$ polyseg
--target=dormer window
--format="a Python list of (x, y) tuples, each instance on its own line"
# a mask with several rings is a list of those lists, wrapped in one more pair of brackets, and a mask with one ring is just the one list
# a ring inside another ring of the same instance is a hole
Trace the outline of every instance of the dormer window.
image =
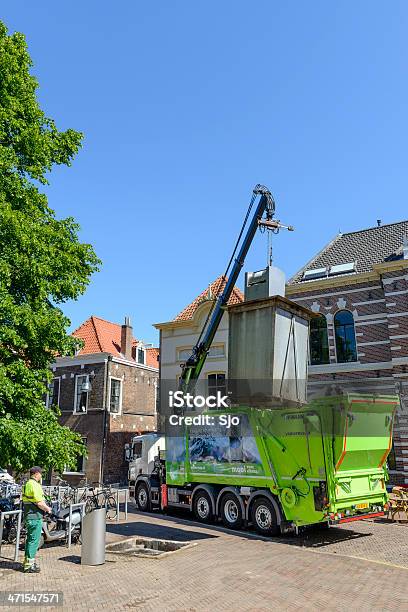
[(146, 351), (144, 347), (138, 346), (136, 352), (136, 360), (138, 364), (145, 365), (146, 363)]

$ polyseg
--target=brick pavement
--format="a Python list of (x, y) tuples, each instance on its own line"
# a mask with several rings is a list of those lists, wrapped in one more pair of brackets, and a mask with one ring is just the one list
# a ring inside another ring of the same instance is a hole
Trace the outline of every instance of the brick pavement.
[[(73, 547), (71, 551), (59, 546), (49, 547), (41, 552), (42, 572), (39, 576), (22, 574), (13, 562), (0, 562), (0, 590), (64, 590), (64, 610), (125, 610), (136, 608), (145, 611), (161, 609), (165, 611), (272, 610), (316, 610), (328, 607), (332, 610), (408, 610), (408, 526), (369, 522), (361, 522), (325, 531), (311, 531), (298, 538), (267, 540), (250, 533), (227, 531), (221, 528), (207, 527), (180, 518), (133, 513), (128, 522), (109, 525), (108, 541), (116, 541), (127, 535), (139, 535), (194, 542), (195, 546), (161, 558), (130, 558), (108, 554), (105, 566), (85, 567), (79, 564), (80, 546)], [(25, 606), (22, 611), (33, 609)]]

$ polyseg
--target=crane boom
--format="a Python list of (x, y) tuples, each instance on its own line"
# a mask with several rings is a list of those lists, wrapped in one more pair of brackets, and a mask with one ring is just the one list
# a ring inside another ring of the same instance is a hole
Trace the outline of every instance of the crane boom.
[[(229, 300), (245, 260), (247, 254), (258, 227), (264, 225), (268, 229), (279, 229), (280, 225), (278, 221), (273, 220), (275, 209), (275, 203), (271, 193), (267, 188), (261, 185), (255, 186), (248, 211), (224, 277), (225, 285), (221, 293), (217, 298), (209, 315), (191, 355), (183, 366), (179, 387), (182, 390), (191, 389), (201, 372), (216, 332), (220, 324), (225, 307)], [(243, 238), (245, 227), (255, 200), (259, 195), (260, 197), (254, 213)], [(231, 272), (227, 278), (227, 273), (233, 261)], [(238, 248), (239, 250), (237, 257), (233, 259)], [(265, 221), (261, 220), (265, 213)]]

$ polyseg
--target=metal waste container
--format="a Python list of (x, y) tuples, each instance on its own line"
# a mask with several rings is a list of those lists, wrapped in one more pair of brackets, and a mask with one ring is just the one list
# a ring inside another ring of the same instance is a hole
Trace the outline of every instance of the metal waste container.
[(99, 565), (104, 564), (105, 560), (106, 517), (106, 508), (101, 508), (95, 510), (84, 516), (82, 528), (81, 564), (88, 565)]

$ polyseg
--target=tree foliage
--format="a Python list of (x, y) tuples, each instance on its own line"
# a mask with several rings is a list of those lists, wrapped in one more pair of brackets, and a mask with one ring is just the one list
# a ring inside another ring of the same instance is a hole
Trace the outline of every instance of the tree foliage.
[(75, 299), (85, 291), (92, 273), (97, 270), (99, 261), (90, 245), (81, 243), (78, 238), (78, 226), (71, 217), (60, 221), (48, 204), (46, 196), (40, 188), (48, 183), (48, 175), (55, 164), (69, 165), (81, 145), (82, 134), (74, 130), (58, 131), (54, 121), (46, 116), (39, 106), (36, 94), (38, 83), (30, 71), (32, 63), (23, 34), (17, 33), (9, 35), (4, 24), (0, 21), (0, 465), (9, 465), (19, 473), (34, 463), (62, 470), (65, 464), (73, 465), (78, 454), (84, 452), (79, 435), (58, 424), (59, 408), (46, 410), (43, 399), (51, 375), (49, 367), (56, 355), (73, 355), (78, 342), (66, 333), (69, 324), (60, 307), (65, 301)]

